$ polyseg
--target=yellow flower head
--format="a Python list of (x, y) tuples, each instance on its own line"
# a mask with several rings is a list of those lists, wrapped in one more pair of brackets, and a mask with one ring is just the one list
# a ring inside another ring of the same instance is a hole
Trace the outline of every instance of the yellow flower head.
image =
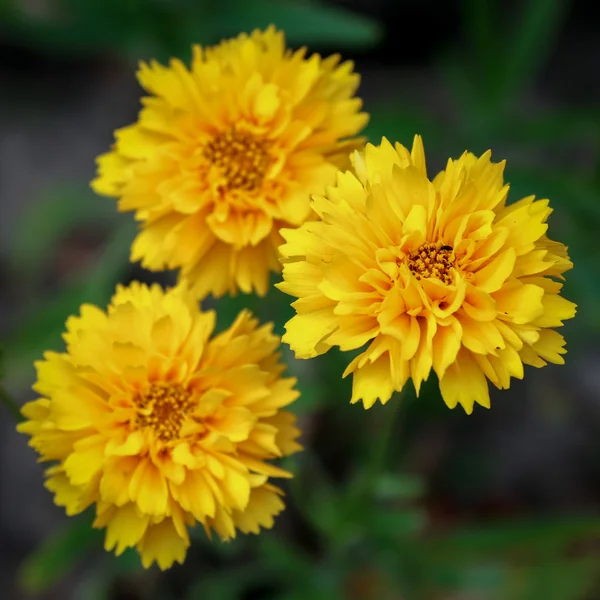
[(359, 146), (360, 140), (342, 141), (362, 130), (368, 118), (354, 94), (360, 82), (351, 62), (340, 63), (338, 54), (322, 60), (317, 54), (306, 58), (306, 47), (294, 52), (286, 50), (283, 33), (271, 27), (264, 31), (254, 31), (210, 48), (195, 47), (190, 71), (177, 59), (168, 68), (156, 63), (142, 64), (138, 74), (139, 83), (152, 95), (145, 98), (137, 123), (117, 131), (114, 149), (98, 159), (99, 175), (92, 185), (97, 193), (119, 198), (120, 211), (133, 211), (143, 226), (131, 250), (131, 259), (152, 270), (178, 269), (199, 297), (238, 292), (266, 294), (270, 271), (280, 271), (277, 248), (283, 241), (278, 232), (282, 226), (298, 226), (310, 217), (309, 193), (322, 193), (324, 185), (334, 182), (337, 167), (346, 162), (349, 151)]
[(135, 283), (128, 287), (119, 287), (106, 313), (94, 306), (82, 305), (81, 315), (67, 320), (66, 353), (49, 352), (36, 364), (39, 378), (34, 388), (42, 397), (22, 408), (27, 419), (18, 429), (31, 436), (30, 444), (41, 456), (41, 460), (56, 462), (47, 471), (46, 487), (55, 494), (55, 500), (71, 516), (96, 503), (95, 527), (106, 528), (105, 548), (118, 554), (135, 545), (146, 567), (155, 560), (162, 569), (184, 560), (189, 541), (187, 526), (201, 522), (209, 535), (212, 528), (224, 539), (235, 536), (236, 528), (246, 533), (273, 526), (273, 517), (283, 509), (280, 489), (269, 483), (269, 477), (290, 477), (289, 473), (266, 461), (299, 451), (294, 415), (280, 409), (295, 400), (294, 379), (280, 377), (285, 368), (278, 360), (279, 339), (271, 333), (271, 325), (259, 326), (246, 310), (227, 331), (211, 338), (215, 317), (214, 312), (201, 312), (182, 286), (167, 292)]
[(282, 291), (299, 298), (294, 303), (297, 315), (288, 322), (284, 339), (300, 358), (311, 358), (337, 345), (343, 350), (366, 349), (350, 363), (343, 376), (353, 372), (352, 403), (361, 400), (368, 409), (379, 399), (384, 403), (411, 378), (417, 391), (432, 369), (437, 374), (443, 399), (451, 409), (459, 403), (471, 414), (475, 402), (489, 408), (488, 378), (499, 389), (509, 388), (511, 377), (523, 378), (523, 363), (540, 367), (548, 362), (563, 363), (564, 338), (553, 329), (575, 315), (575, 305), (560, 296), (562, 273), (572, 267), (565, 246), (546, 237), (549, 203), (531, 196), (506, 206), (508, 186), (503, 183), (504, 163), (491, 163), (489, 151), (478, 158), (469, 153), (448, 162), (446, 169), (431, 181), (427, 177), (422, 141), (417, 135), (411, 152), (384, 139), (380, 146), (368, 145), (363, 153), (353, 153), (354, 172), (338, 173), (336, 186), (328, 188), (325, 197), (313, 197), (312, 206), (323, 222), (309, 222), (296, 230), (284, 230)]

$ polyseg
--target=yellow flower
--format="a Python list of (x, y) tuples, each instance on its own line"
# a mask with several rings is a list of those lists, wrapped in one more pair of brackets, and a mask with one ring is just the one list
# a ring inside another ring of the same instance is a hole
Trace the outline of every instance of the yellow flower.
[(143, 226), (131, 249), (131, 259), (152, 270), (179, 269), (198, 297), (238, 292), (267, 294), (270, 271), (280, 271), (277, 248), (283, 241), (278, 230), (283, 226), (296, 227), (310, 218), (309, 193), (322, 193), (324, 186), (334, 182), (337, 168), (346, 162), (349, 151), (362, 143), (357, 139), (343, 140), (360, 132), (369, 117), (361, 112), (362, 100), (353, 96), (360, 82), (351, 62), (340, 63), (338, 54), (322, 60), (317, 54), (306, 58), (306, 47), (294, 52), (286, 50), (283, 33), (271, 27), (264, 31), (254, 31), (210, 48), (194, 47), (190, 71), (176, 59), (167, 68), (156, 63), (142, 64), (138, 74), (139, 83), (152, 95), (144, 99), (138, 122), (117, 131), (114, 149), (98, 159), (99, 175), (92, 185), (97, 193), (118, 198), (120, 211), (133, 211)]
[(92, 504), (96, 505), (95, 527), (106, 528), (105, 548), (118, 554), (135, 545), (146, 568), (155, 560), (162, 569), (184, 560), (189, 541), (187, 527), (201, 522), (209, 535), (212, 528), (224, 539), (236, 536), (236, 529), (246, 533), (273, 526), (273, 518), (284, 508), (281, 490), (269, 482), (271, 477), (291, 477), (289, 473), (266, 461), (301, 450), (295, 440), (298, 435), (293, 414), (280, 409), (296, 400), (295, 379), (280, 377), (285, 368), (279, 361), (279, 339), (271, 333), (271, 325), (261, 326), (244, 310), (229, 329), (211, 339), (215, 318), (214, 312), (201, 312), (182, 285), (169, 291), (134, 283), (129, 287), (119, 287), (106, 313), (93, 305), (82, 305), (81, 315), (67, 320), (66, 353), (47, 352), (43, 361), (37, 362), (38, 380), (34, 388), (42, 397), (22, 408), (27, 419), (18, 429), (31, 436), (30, 444), (41, 456), (41, 460), (55, 462), (47, 471), (46, 487), (55, 494), (55, 504), (65, 507), (68, 515), (78, 514)]
[(434, 369), (444, 401), (452, 409), (459, 403), (471, 414), (475, 402), (490, 407), (487, 378), (499, 389), (508, 389), (511, 377), (523, 378), (523, 364), (540, 367), (549, 362), (563, 364), (564, 338), (553, 329), (575, 315), (575, 305), (560, 296), (562, 273), (572, 267), (565, 246), (546, 237), (549, 203), (531, 196), (506, 206), (508, 186), (503, 183), (504, 163), (491, 163), (489, 151), (478, 158), (469, 153), (448, 162), (446, 169), (431, 181), (427, 178), (422, 139), (416, 136), (411, 152), (384, 139), (379, 147), (368, 144), (364, 152), (353, 154), (354, 172), (338, 173), (336, 186), (328, 188), (325, 197), (313, 197), (312, 206), (323, 222), (309, 222), (296, 230), (284, 230), (282, 291), (299, 298), (294, 303), (297, 314), (287, 323), (284, 339), (300, 358), (311, 358), (339, 345), (343, 351), (367, 347), (349, 365), (343, 376), (353, 372), (352, 403), (361, 400), (368, 409), (379, 399), (384, 403), (411, 378), (417, 392)]

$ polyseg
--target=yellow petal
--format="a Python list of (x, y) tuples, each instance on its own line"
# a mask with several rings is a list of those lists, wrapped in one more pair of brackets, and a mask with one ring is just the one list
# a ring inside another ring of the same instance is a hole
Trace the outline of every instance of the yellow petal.
[(239, 468), (226, 465), (225, 474), (221, 482), (222, 488), (228, 499), (232, 508), (243, 510), (248, 503), (250, 491), (249, 479), (247, 473), (238, 469)]
[(163, 475), (148, 457), (140, 460), (140, 461), (132, 475), (129, 484), (129, 494), (132, 501), (136, 503), (140, 510), (144, 513), (151, 515), (164, 515), (166, 510), (168, 498), (168, 490), (166, 481)]
[(433, 360), (433, 368), (439, 379), (443, 377), (447, 369), (455, 360), (461, 346), (462, 332), (462, 328), (459, 320), (453, 319), (448, 326), (438, 326), (438, 327), (432, 342)]
[(125, 457), (116, 457), (108, 458), (100, 482), (100, 496), (103, 501), (119, 506), (123, 506), (131, 500), (129, 492), (129, 483), (132, 476), (139, 463), (138, 457), (127, 456)]
[(102, 436), (92, 436), (76, 443), (73, 453), (64, 461), (64, 470), (70, 481), (74, 485), (80, 485), (88, 483), (94, 476), (101, 469), (105, 459), (104, 449), (106, 443)]
[(507, 318), (517, 324), (522, 324), (529, 323), (540, 317), (544, 311), (542, 300), (544, 295), (544, 291), (541, 287), (530, 284), (522, 284), (517, 279), (504, 285), (498, 292), (494, 293), (494, 297), (499, 315)]
[(287, 322), (285, 327), (286, 331), (282, 339), (286, 343), (288, 343), (298, 358), (311, 358), (323, 353), (327, 350), (326, 339), (337, 327), (335, 317), (331, 308), (328, 307), (305, 315), (297, 315)]
[(549, 362), (556, 364), (564, 364), (564, 359), (561, 355), (566, 353), (564, 336), (553, 330), (545, 329), (540, 332), (539, 340), (532, 346), (532, 350), (542, 358)]
[(498, 255), (484, 267), (475, 272), (471, 284), (486, 292), (491, 293), (500, 289), (513, 270), (516, 258), (515, 252), (513, 248), (509, 248)]
[(148, 569), (154, 561), (156, 562), (161, 570), (171, 567), (174, 562), (183, 563), (189, 543), (189, 539), (182, 538), (177, 532), (175, 527), (171, 519), (168, 518), (157, 524), (149, 526), (145, 534), (137, 546), (141, 556), (143, 566)]
[[(54, 493), (54, 504), (65, 507), (66, 513), (69, 517), (78, 514), (86, 509), (94, 500), (94, 496), (83, 486), (76, 486), (71, 484), (66, 474), (62, 471), (58, 471), (49, 476), (45, 483), (45, 487), (50, 491)], [(46, 473), (50, 473), (49, 469)]]
[(258, 534), (261, 528), (271, 528), (274, 523), (274, 517), (278, 515), (285, 507), (281, 499), (282, 491), (274, 486), (269, 485), (265, 485), (252, 490), (248, 504), (244, 511), (235, 511), (233, 517), (236, 527), (245, 533), (251, 533)]
[(204, 522), (206, 518), (214, 516), (216, 509), (215, 497), (207, 482), (205, 475), (200, 471), (188, 470), (184, 481), (177, 485), (172, 485), (171, 488), (174, 498), (184, 510), (191, 512), (194, 517), (200, 522)]
[(471, 318), (478, 321), (491, 321), (496, 318), (498, 313), (496, 301), (491, 295), (467, 283), (465, 299), (463, 303), (462, 308), (467, 315)]
[(543, 310), (543, 314), (532, 322), (537, 327), (549, 328), (562, 326), (564, 320), (575, 317), (577, 305), (556, 294), (551, 294), (545, 293), (542, 299)]
[(446, 371), (444, 375), (440, 380), (440, 389), (443, 399), (450, 408), (454, 408), (461, 403), (467, 414), (471, 414), (475, 403), (488, 408), (490, 407), (489, 389), (485, 376), (468, 350), (461, 350), (455, 362)]
[(240, 442), (248, 438), (248, 436), (256, 420), (251, 411), (243, 407), (230, 407), (224, 410), (223, 418), (212, 418), (210, 424), (211, 428), (221, 433), (227, 437), (233, 442)]
[(130, 503), (116, 509), (106, 527), (105, 549), (109, 551), (115, 548), (116, 555), (120, 555), (126, 548), (134, 546), (141, 540), (145, 533), (149, 523), (149, 516), (140, 513), (134, 504)]
[(368, 409), (373, 406), (378, 399), (384, 404), (390, 399), (394, 391), (391, 378), (389, 359), (386, 353), (376, 360), (356, 370), (353, 375), (351, 403), (355, 403), (362, 399), (364, 407)]
[(140, 452), (145, 442), (143, 433), (137, 430), (130, 433), (124, 432), (123, 437), (114, 437), (109, 440), (106, 446), (105, 452), (106, 456), (118, 455), (119, 456), (134, 456)]

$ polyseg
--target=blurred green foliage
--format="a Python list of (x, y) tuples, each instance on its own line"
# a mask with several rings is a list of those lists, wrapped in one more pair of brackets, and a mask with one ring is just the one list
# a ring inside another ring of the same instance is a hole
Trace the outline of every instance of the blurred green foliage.
[[(456, 524), (446, 532), (435, 527), (425, 504), (425, 482), (400, 471), (403, 439), (399, 439), (392, 405), (401, 405), (411, 423), (436, 415), (439, 398), (430, 386), (417, 402), (408, 394), (366, 414), (360, 407), (343, 407), (350, 394), (349, 381), (339, 379), (347, 360), (334, 353), (314, 361), (309, 368), (286, 355), (303, 395), (294, 408), (308, 427), (316, 416), (326, 421), (346, 453), (347, 474), (333, 473), (318, 452), (310, 448), (291, 461), (296, 477), (289, 483), (289, 507), (275, 531), (237, 539), (230, 544), (208, 543), (200, 531), (194, 531), (192, 579), (179, 600), (274, 598), (281, 600), (364, 598), (375, 600), (481, 598), (488, 600), (582, 600), (593, 588), (600, 569), (586, 553), (571, 552), (574, 543), (600, 536), (600, 516), (563, 517), (538, 521), (526, 517), (496, 523)], [(451, 120), (407, 100), (382, 99), (365, 108), (373, 115), (367, 133), (375, 143), (383, 136), (409, 144), (416, 131), (424, 136), (426, 147), (437, 156), (458, 155), (466, 148), (479, 153), (491, 146), (524, 153), (531, 159), (518, 167), (509, 163), (506, 174), (512, 185), (511, 200), (533, 193), (551, 198), (556, 212), (551, 224), (554, 237), (567, 241), (576, 267), (567, 279), (567, 296), (580, 303), (580, 315), (571, 329), (572, 333), (597, 332), (600, 324), (600, 279), (596, 276), (600, 253), (596, 239), (600, 216), (600, 110), (586, 113), (554, 109), (533, 112), (521, 104), (552, 48), (570, 3), (565, 0), (527, 0), (518, 4), (515, 20), (503, 22), (504, 3), (490, 0), (463, 0), (463, 25), (467, 48), (440, 56), (439, 67), (457, 111)], [(124, 60), (188, 56), (191, 42), (211, 44), (226, 36), (274, 23), (285, 30), (289, 42), (349, 51), (378, 44), (383, 26), (338, 4), (304, 0), (47, 0), (26, 11), (24, 2), (5, 0), (0, 6), (1, 35), (46, 52), (80, 56), (109, 53)], [(127, 269), (128, 247), (134, 231), (130, 218), (116, 219), (83, 191), (62, 189), (45, 197), (32, 214), (26, 214), (10, 260), (26, 279), (46, 268), (48, 257), (74, 226), (104, 224), (108, 235), (88, 268), (63, 282), (53, 296), (27, 305), (22, 323), (6, 342), (5, 372), (12, 387), (32, 381), (32, 363), (44, 350), (59, 347), (64, 321), (83, 301), (104, 305)], [(71, 521), (26, 560), (18, 577), (25, 592), (41, 592), (54, 584), (91, 552), (99, 550), (101, 537), (86, 516)], [(110, 600), (116, 582), (144, 575), (133, 551), (117, 559), (102, 553), (79, 595), (92, 600)], [(218, 301), (219, 329), (230, 323), (241, 308), (250, 307), (262, 320), (275, 319), (277, 331), (291, 314), (288, 299), (274, 289), (264, 301), (241, 296)], [(584, 150), (595, 158), (587, 164), (562, 164), (552, 153), (563, 145)], [(174, 597), (164, 579), (144, 597), (169, 599)]]
[(342, 48), (373, 45), (379, 39), (381, 31), (377, 23), (339, 6), (333, 6), (313, 0), (187, 0), (48, 0), (40, 2), (37, 10), (24, 10), (25, 3), (18, 0), (4, 0), (0, 13), (3, 34), (40, 46), (49, 46), (54, 51), (80, 54), (104, 51), (116, 52), (134, 59), (151, 58), (166, 60), (172, 56), (187, 57), (191, 43), (214, 44), (224, 37), (236, 35), (240, 32), (265, 27), (272, 23), (285, 30), (289, 42), (293, 44), (324, 44)]

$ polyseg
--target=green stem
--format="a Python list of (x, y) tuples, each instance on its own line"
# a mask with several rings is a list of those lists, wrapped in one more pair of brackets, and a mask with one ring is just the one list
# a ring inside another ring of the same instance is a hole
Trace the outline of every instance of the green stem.
[(492, 0), (463, 0), (461, 4), (462, 12), (462, 18), (467, 35), (470, 39), (471, 49), (482, 85), (488, 85), (490, 79), (493, 75), (493, 69), (498, 42), (498, 33), (494, 26), (495, 24), (494, 4)]
[[(359, 510), (363, 507), (370, 511), (373, 493), (377, 480), (386, 469), (386, 464), (392, 437), (398, 433), (398, 419), (402, 406), (405, 401), (404, 394), (398, 394), (384, 407), (370, 409), (377, 412), (388, 411), (384, 416), (383, 425), (372, 445), (368, 458), (366, 469), (362, 478), (360, 478), (353, 495), (353, 509)], [(378, 422), (381, 416), (377, 413)]]
[(384, 422), (380, 434), (373, 447), (369, 462), (365, 484), (368, 491), (372, 491), (378, 478), (386, 469), (386, 465), (392, 437), (398, 433), (399, 416), (401, 411), (401, 408), (405, 402), (404, 394), (397, 394), (396, 397), (391, 399), (389, 404), (381, 410), (388, 410), (388, 414), (384, 416)]
[(19, 407), (15, 400), (12, 397), (4, 388), (1, 384), (0, 387), (0, 403), (4, 404), (18, 422), (20, 422), (24, 420)]

